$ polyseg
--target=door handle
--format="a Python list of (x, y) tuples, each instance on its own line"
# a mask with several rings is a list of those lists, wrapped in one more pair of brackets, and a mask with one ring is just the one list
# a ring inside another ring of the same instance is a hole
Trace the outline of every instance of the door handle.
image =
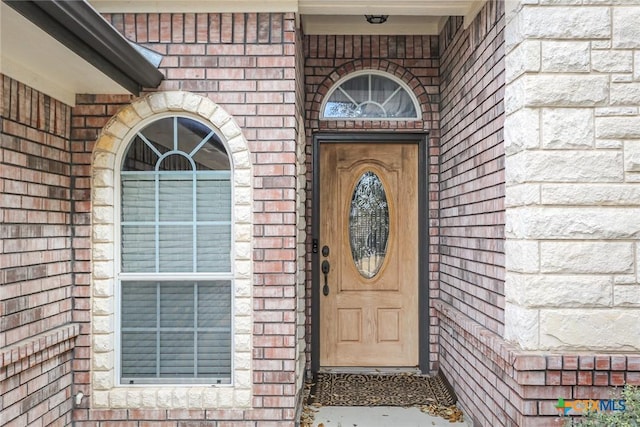
[(328, 260), (324, 260), (321, 265), (321, 269), (323, 274), (324, 274), (324, 280), (323, 293), (326, 297), (329, 293), (328, 279), (328, 275), (330, 270), (330, 264)]

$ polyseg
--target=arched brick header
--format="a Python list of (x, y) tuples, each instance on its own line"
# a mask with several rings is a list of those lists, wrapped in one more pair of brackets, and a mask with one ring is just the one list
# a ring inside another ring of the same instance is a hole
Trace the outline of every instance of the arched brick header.
[[(422, 116), (422, 120), (406, 121), (409, 123), (414, 123), (414, 126), (403, 126), (414, 129), (433, 129), (432, 122), (434, 118), (432, 114), (434, 110), (431, 105), (436, 102), (430, 96), (425, 87), (416, 76), (403, 66), (388, 60), (382, 59), (357, 59), (341, 65), (330, 72), (320, 84), (311, 101), (311, 105), (308, 111), (309, 116), (308, 119), (313, 130), (322, 127), (320, 120), (320, 109), (324, 98), (335, 84), (344, 77), (355, 72), (368, 70), (385, 72), (403, 81), (412, 91), (419, 103)], [(377, 127), (365, 124), (373, 121), (363, 121), (363, 127), (370, 128)], [(385, 122), (385, 120), (379, 120), (376, 122)]]

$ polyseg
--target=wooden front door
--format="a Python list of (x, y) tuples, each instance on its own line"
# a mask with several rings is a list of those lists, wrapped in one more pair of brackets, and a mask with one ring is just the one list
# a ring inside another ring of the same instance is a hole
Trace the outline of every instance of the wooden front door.
[(418, 145), (407, 143), (325, 143), (320, 148), (320, 231), (319, 248), (320, 282), (320, 365), (324, 367), (414, 367), (418, 365), (419, 349), (418, 304), (419, 261), (418, 202)]

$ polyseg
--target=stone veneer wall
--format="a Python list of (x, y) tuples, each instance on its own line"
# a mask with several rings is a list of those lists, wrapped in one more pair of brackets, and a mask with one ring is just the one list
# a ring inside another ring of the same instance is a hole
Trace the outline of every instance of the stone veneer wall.
[[(160, 68), (166, 76), (157, 93), (131, 103), (130, 98), (94, 95), (80, 96), (74, 112), (73, 134), (74, 170), (78, 184), (75, 200), (79, 217), (77, 234), (83, 237), (78, 246), (82, 269), (78, 271), (77, 298), (81, 306), (76, 315), (83, 325), (75, 378), (76, 387), (91, 395), (74, 413), (75, 426), (133, 425), (175, 426), (187, 423), (214, 423), (218, 425), (293, 426), (303, 375), (300, 367), (304, 359), (299, 344), (304, 338), (297, 311), (302, 297), (298, 284), (297, 258), (300, 225), (296, 209), (304, 190), (296, 183), (299, 172), (298, 126), (296, 84), (296, 34), (293, 14), (106, 14), (107, 19), (128, 38), (164, 55)], [(229, 144), (237, 168), (234, 175), (236, 232), (235, 387), (181, 387), (135, 389), (114, 387), (112, 335), (113, 306), (113, 280), (109, 273), (109, 245), (113, 245), (112, 190), (113, 174), (119, 173), (112, 160), (128, 129), (153, 112), (185, 112), (210, 120)]]
[[(506, 11), (496, 10), (490, 2), (472, 25), (455, 36), (475, 40), (477, 56), (490, 64), (497, 50), (488, 46), (493, 36), (491, 21), (504, 26), (505, 63), (494, 63), (492, 74), (505, 73), (504, 109), (505, 191), (505, 240), (504, 324), (497, 331), (443, 300), (437, 303), (441, 328), (441, 365), (453, 384), (467, 413), (477, 426), (546, 426), (558, 424), (557, 399), (609, 399), (613, 387), (626, 383), (640, 384), (640, 367), (638, 323), (637, 244), (637, 170), (634, 151), (639, 137), (639, 32), (640, 2), (591, 1), (539, 1), (507, 2)], [(455, 54), (468, 71), (473, 67), (467, 48), (459, 48)], [(488, 123), (480, 118), (472, 127)], [(485, 107), (491, 104), (472, 101)]]
[(70, 107), (6, 76), (0, 75), (0, 340), (0, 425), (7, 427), (34, 425), (64, 426), (71, 422), (72, 396), (72, 357), (79, 328), (73, 321), (71, 296), (73, 283), (72, 224), (70, 163), (71, 159), (69, 138), (71, 123)]
[[(438, 37), (432, 36), (378, 36), (306, 35), (304, 41), (306, 103), (305, 107), (307, 170), (307, 187), (309, 191), (307, 202), (307, 234), (311, 236), (312, 205), (311, 201), (312, 179), (312, 148), (313, 134), (317, 132), (404, 132), (428, 132), (429, 193), (428, 212), (430, 229), (429, 246), (429, 293), (431, 302), (438, 297), (438, 200), (438, 161), (440, 132), (438, 111), (439, 95), (439, 81)], [(360, 121), (356, 120), (320, 120), (320, 110), (324, 97), (335, 83), (350, 73), (364, 70), (372, 70), (386, 72), (405, 82), (413, 91), (419, 102), (423, 114), (420, 120), (411, 121), (393, 120)], [(430, 308), (429, 343), (430, 370), (437, 368), (438, 348), (438, 333), (434, 308)], [(309, 348), (311, 344), (311, 252), (311, 239), (307, 239), (307, 313), (307, 340)], [(308, 362), (311, 356), (309, 351)]]
[(525, 349), (640, 351), (640, 242), (640, 35), (640, 0), (581, 2), (566, 5), (528, 2), (510, 4), (507, 28), (507, 80), (505, 138), (507, 154), (507, 237), (506, 338), (516, 342)]

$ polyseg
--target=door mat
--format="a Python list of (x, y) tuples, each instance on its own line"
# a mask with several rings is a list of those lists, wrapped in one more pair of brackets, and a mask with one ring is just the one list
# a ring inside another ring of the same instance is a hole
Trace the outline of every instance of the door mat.
[(343, 373), (318, 373), (309, 395), (309, 404), (319, 406), (398, 406), (403, 407), (433, 405), (441, 407), (449, 407), (455, 404), (457, 399), (447, 381), (441, 373), (434, 376), (429, 376), (410, 374), (365, 374)]

